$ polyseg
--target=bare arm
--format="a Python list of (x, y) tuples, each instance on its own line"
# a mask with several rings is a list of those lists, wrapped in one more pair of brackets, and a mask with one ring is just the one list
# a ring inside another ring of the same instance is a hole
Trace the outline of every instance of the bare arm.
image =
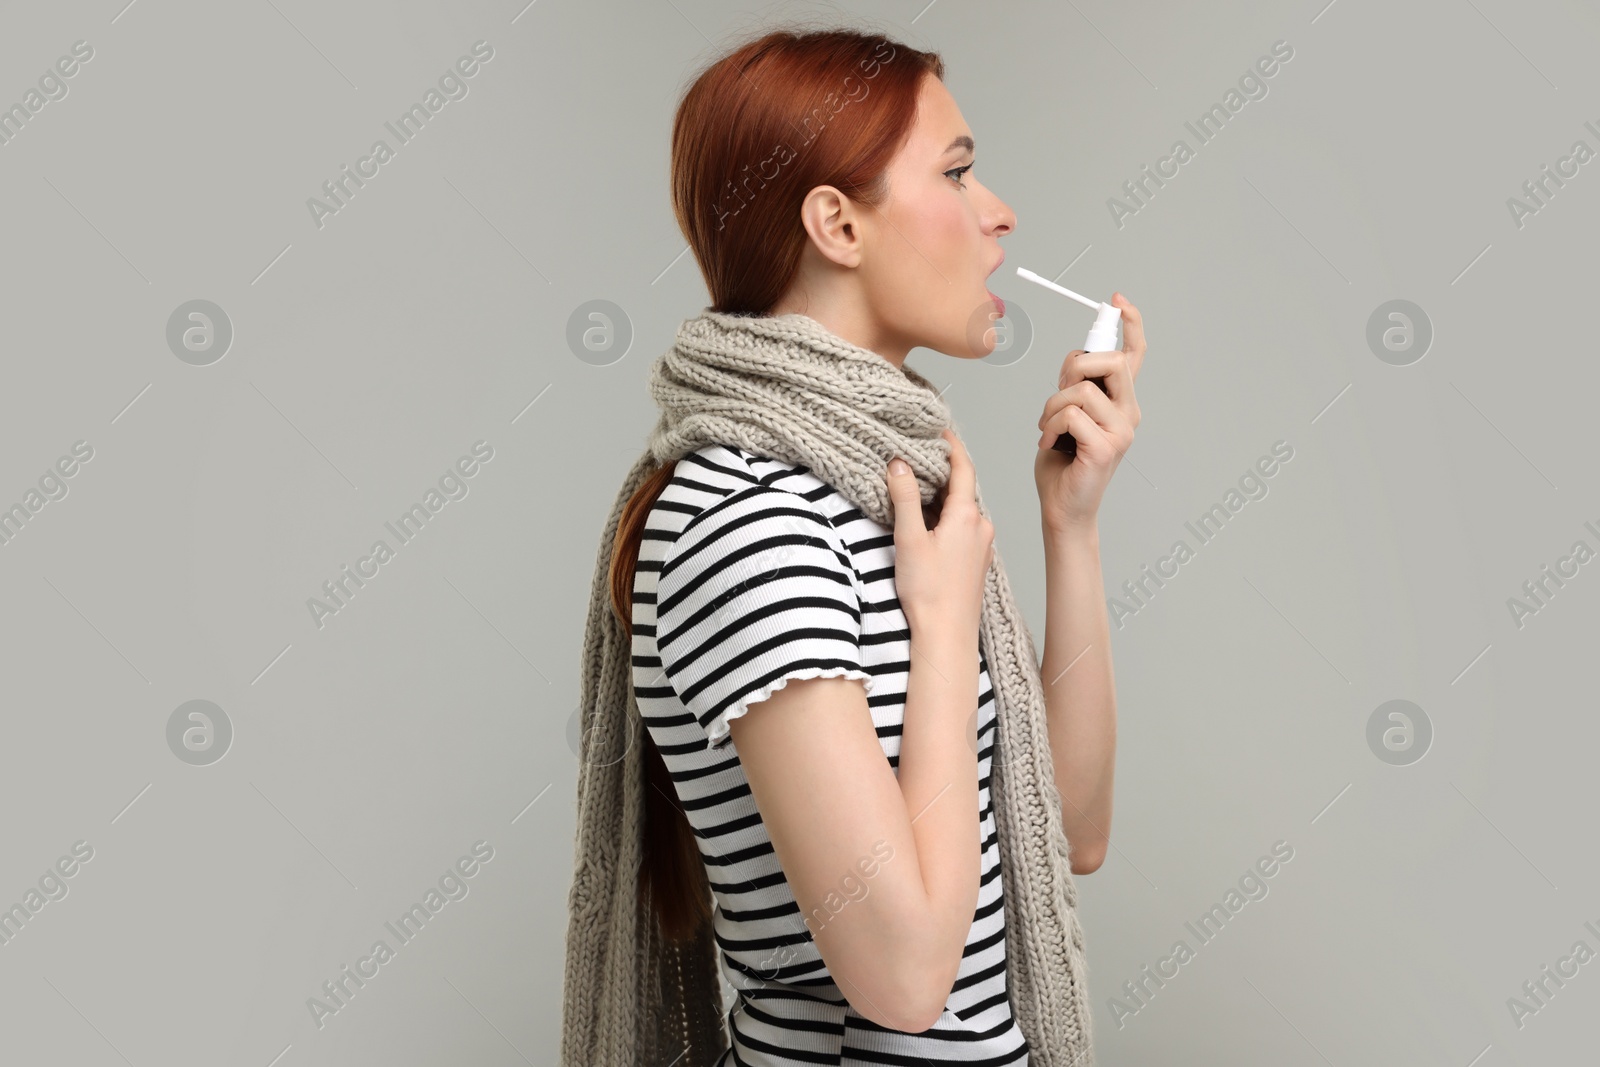
[(1045, 562), (1047, 598), (1044, 652), (1040, 669), (1046, 703), (1048, 727), (1056, 783), (1062, 797), (1063, 824), (1070, 846), (1072, 873), (1090, 874), (1102, 864), (1108, 847), (1112, 811), (1116, 732), (1116, 707), (1112, 660), (1096, 526), (1065, 530), (1045, 529)]
[(939, 1017), (955, 980), (978, 897), (980, 865), (976, 747), (965, 736), (978, 680), (975, 634), (969, 648), (960, 641), (915, 641), (909, 675), (899, 781), (884, 754), (859, 681), (842, 678), (817, 678), (789, 683), (747, 715), (730, 721), (730, 733), (780, 863), (823, 960), (853, 1007), (867, 1019), (895, 1030), (921, 1033)]
[[(941, 1016), (958, 974), (978, 897), (982, 861), (975, 709), (978, 697), (978, 626), (984, 579), (992, 558), (993, 526), (975, 508), (975, 473), (960, 441), (949, 432), (952, 447), (949, 489), (935, 531), (926, 529), (916, 482), (909, 469), (888, 474), (895, 519), (895, 587), (911, 636), (898, 776), (883, 755), (862, 688), (851, 679), (822, 677), (792, 683), (769, 696), (766, 707), (730, 721), (730, 731), (775, 851), (824, 961), (855, 1010), (880, 1025), (907, 1032), (925, 1031)], [(881, 840), (889, 856), (861, 894), (839, 910), (825, 906), (842, 879), (848, 879)]]
[[(1130, 445), (1141, 417), (1134, 386), (1148, 348), (1141, 313), (1121, 292), (1111, 302), (1122, 311), (1123, 349), (1090, 353), (1077, 349), (1064, 359), (1056, 393), (1046, 401), (1035, 467), (1044, 537), (1047, 596), (1045, 650), (1041, 667), (1055, 780), (1063, 801), (1063, 827), (1070, 845), (1071, 870), (1078, 875), (1093, 872), (1102, 864), (1109, 844), (1116, 738), (1116, 699), (1100, 558), (1097, 513), (1107, 483)], [(1076, 457), (1070, 461), (1052, 447), (1060, 434), (1069, 432), (1077, 442)]]

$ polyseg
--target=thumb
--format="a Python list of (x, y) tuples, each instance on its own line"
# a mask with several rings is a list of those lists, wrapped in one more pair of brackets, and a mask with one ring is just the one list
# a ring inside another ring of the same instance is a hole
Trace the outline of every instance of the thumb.
[(917, 481), (908, 463), (897, 456), (890, 460), (887, 474), (888, 490), (893, 506), (894, 529), (897, 535), (903, 531), (926, 532), (926, 526), (923, 519), (920, 491)]

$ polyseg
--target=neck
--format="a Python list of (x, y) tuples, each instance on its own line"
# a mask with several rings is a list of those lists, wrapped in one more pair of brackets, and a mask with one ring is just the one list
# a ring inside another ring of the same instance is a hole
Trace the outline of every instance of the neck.
[(840, 338), (879, 355), (898, 369), (903, 369), (904, 362), (913, 345), (887, 330), (864, 303), (847, 297), (819, 297), (807, 296), (785, 296), (769, 311), (771, 315), (798, 313), (814, 319)]

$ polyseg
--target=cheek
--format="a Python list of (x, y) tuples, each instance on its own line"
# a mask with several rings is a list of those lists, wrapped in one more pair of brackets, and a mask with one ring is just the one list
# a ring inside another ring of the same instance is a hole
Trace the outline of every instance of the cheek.
[(969, 210), (959, 198), (951, 196), (928, 196), (920, 207), (914, 225), (919, 232), (918, 243), (929, 257), (942, 265), (959, 259), (969, 254), (977, 235), (975, 223)]
[(874, 303), (886, 321), (909, 336), (925, 338), (919, 342), (947, 351), (957, 344), (973, 315), (972, 303), (982, 297), (977, 290), (982, 238), (978, 220), (960, 190), (951, 189), (925, 188), (916, 197), (902, 196), (885, 215), (894, 228), (885, 232), (899, 236), (892, 258), (880, 261), (881, 269), (874, 277)]

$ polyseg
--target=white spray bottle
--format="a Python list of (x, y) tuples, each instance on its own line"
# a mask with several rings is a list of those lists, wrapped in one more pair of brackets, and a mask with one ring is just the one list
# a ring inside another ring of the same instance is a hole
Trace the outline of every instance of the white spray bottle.
[[(1090, 352), (1114, 351), (1119, 349), (1118, 330), (1121, 319), (1120, 309), (1108, 303), (1095, 301), (1057, 284), (1025, 268), (1017, 267), (1017, 274), (1021, 277), (1034, 282), (1096, 310), (1096, 319), (1087, 336), (1083, 348)], [(1062, 432), (1054, 443), (1053, 448), (1064, 453), (1069, 460), (1075, 457), (1078, 443), (1070, 434)], [(1088, 379), (1104, 389), (1104, 377), (1093, 377)]]

